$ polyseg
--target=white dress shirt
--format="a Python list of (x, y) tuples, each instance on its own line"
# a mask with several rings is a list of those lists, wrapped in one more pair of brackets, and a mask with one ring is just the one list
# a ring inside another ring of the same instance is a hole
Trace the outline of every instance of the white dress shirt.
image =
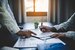
[(20, 29), (17, 24), (14, 18), (14, 16), (10, 8), (7, 0), (2, 0), (0, 1), (1, 3), (0, 10), (3, 10), (1, 11), (0, 12), (1, 12), (0, 15), (1, 16), (0, 19), (1, 20), (0, 23), (5, 26), (6, 26), (8, 30), (12, 33), (18, 33), (16, 32), (20, 31)]

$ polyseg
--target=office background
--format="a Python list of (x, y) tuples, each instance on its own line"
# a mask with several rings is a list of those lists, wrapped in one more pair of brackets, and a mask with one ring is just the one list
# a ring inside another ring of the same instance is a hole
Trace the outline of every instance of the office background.
[[(75, 11), (75, 0), (50, 0), (51, 4), (50, 2), (51, 8), (51, 9), (49, 17), (48, 17), (50, 22), (54, 24), (58, 24), (63, 22), (67, 20)], [(23, 13), (24, 13), (23, 10), (24, 12), (23, 4), (23, 0), (9, 0), (9, 4), (11, 5), (11, 8), (14, 14), (16, 20), (18, 24), (22, 24), (25, 23), (25, 17)], [(55, 8), (55, 9), (52, 8), (56, 7)], [(46, 19), (45, 21), (47, 21)], [(33, 18), (33, 17), (32, 16), (32, 18)], [(30, 20), (30, 19), (29, 18), (29, 20)]]

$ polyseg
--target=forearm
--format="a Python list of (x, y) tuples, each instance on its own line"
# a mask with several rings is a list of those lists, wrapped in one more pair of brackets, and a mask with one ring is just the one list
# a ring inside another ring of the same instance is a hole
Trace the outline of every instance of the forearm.
[(55, 27), (51, 27), (50, 30), (52, 32), (58, 32), (56, 28)]
[(20, 31), (20, 29), (17, 24), (15, 20), (13, 19), (12, 18), (9, 14), (4, 12), (2, 15), (3, 15), (2, 22), (2, 24), (6, 26), (8, 30), (12, 33), (18, 33), (16, 32)]
[(53, 28), (54, 26), (57, 31), (58, 32), (67, 32), (69, 29), (69, 22), (66, 22), (62, 23), (58, 25), (53, 26)]
[(7, 20), (9, 19), (5, 19), (3, 22), (3, 23), (11, 33), (18, 33), (16, 32), (20, 31), (20, 29), (17, 24), (16, 22), (11, 19)]
[(12, 17), (10, 13), (7, 9), (6, 7), (7, 6), (5, 1), (4, 3), (5, 0), (1, 0), (3, 1), (0, 1), (1, 2), (0, 9), (0, 23), (5, 26), (6, 26), (8, 30), (12, 33), (16, 33), (20, 31), (20, 29), (17, 24), (16, 22)]

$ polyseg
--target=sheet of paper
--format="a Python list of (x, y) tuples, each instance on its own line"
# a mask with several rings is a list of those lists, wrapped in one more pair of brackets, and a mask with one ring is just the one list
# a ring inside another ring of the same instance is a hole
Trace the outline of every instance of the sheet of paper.
[(49, 36), (55, 33), (49, 32), (43, 33), (38, 29), (32, 29), (31, 31), (37, 34), (38, 35), (32, 35), (40, 38), (43, 40), (40, 40), (40, 39), (33, 37), (27, 38), (25, 39), (20, 37), (14, 46), (15, 47), (20, 47), (18, 48), (22, 47), (20, 48), (25, 47), (37, 47), (38, 44), (41, 44), (39, 45), (46, 43), (52, 44), (53, 43), (61, 43), (65, 45), (65, 43), (59, 39), (57, 38), (52, 38)]
[(32, 37), (31, 38), (23, 39), (19, 38), (15, 45), (13, 46), (18, 48), (27, 47), (32, 47), (30, 48), (34, 47), (38, 47), (37, 46), (39, 43), (40, 45), (46, 43), (47, 44), (48, 42), (48, 44), (61, 43), (65, 45), (65, 43), (59, 39), (57, 38), (53, 38), (45, 40), (47, 39), (43, 40), (42, 40)]
[(46, 32), (44, 33), (39, 30), (40, 29), (33, 30), (35, 29), (31, 30), (33, 32), (37, 34), (37, 35), (32, 34), (32, 36), (38, 37), (42, 39), (51, 39), (51, 37), (50, 36), (55, 33), (50, 32)]
[(16, 47), (20, 47), (18, 48), (22, 47), (20, 48), (25, 47), (37, 47), (37, 44), (44, 43), (44, 41), (39, 39), (37, 39), (33, 37), (25, 39), (23, 39), (19, 38), (15, 45), (13, 46)]

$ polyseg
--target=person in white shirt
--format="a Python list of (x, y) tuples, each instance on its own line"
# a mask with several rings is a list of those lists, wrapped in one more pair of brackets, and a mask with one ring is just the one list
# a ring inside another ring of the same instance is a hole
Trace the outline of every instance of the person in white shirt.
[[(8, 30), (10, 33), (11, 34), (22, 36), (29, 37), (32, 35), (30, 34), (36, 34), (34, 33), (33, 32), (29, 30), (23, 31), (21, 31), (16, 22), (13, 14), (8, 3), (8, 0), (0, 0), (0, 43), (1, 41), (0, 45), (2, 43), (7, 43), (5, 42), (7, 40), (2, 38), (6, 38), (7, 36), (7, 32), (3, 31), (3, 28), (9, 29)], [(8, 43), (10, 43), (8, 38), (7, 44)], [(1, 40), (5, 40), (5, 41), (3, 41)], [(13, 40), (12, 38), (11, 40)], [(9, 36), (9, 38), (10, 38), (10, 37)]]

